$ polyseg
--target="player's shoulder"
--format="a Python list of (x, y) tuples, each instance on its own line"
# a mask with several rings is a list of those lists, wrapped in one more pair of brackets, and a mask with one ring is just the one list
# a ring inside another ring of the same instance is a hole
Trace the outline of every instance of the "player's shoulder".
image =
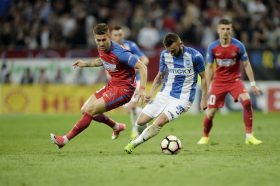
[(160, 56), (164, 56), (166, 54), (170, 54), (167, 49), (163, 49), (160, 54), (162, 55)]
[(188, 47), (184, 46), (183, 50), (184, 48), (184, 54), (189, 54), (193, 57), (202, 57), (202, 54), (197, 50), (191, 47)]
[(137, 46), (137, 45), (134, 41), (125, 39), (124, 38), (123, 43), (129, 45), (130, 47)]
[(124, 48), (124, 47), (117, 43), (113, 41), (112, 42), (112, 47), (111, 48), (112, 52), (117, 54), (120, 53), (127, 51), (128, 51), (128, 50)]
[(208, 45), (208, 48), (211, 49), (212, 49), (220, 45), (220, 40), (218, 39), (216, 40), (215, 40)]
[(244, 44), (242, 42), (235, 38), (232, 38), (231, 41), (231, 43), (239, 47), (244, 47)]

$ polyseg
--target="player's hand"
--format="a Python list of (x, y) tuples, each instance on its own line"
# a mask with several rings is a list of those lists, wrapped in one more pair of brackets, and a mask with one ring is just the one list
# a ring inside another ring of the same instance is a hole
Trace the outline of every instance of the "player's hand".
[(200, 105), (200, 110), (203, 111), (207, 109), (207, 100), (206, 99), (204, 100), (205, 99), (201, 100)]
[(145, 103), (147, 103), (151, 101), (152, 96), (149, 94), (147, 95), (146, 95), (145, 99)]
[(251, 86), (252, 92), (255, 93), (253, 94), (257, 96), (261, 95), (262, 92), (261, 91), (257, 86)]
[(76, 60), (73, 64), (74, 69), (75, 68), (80, 67), (81, 68), (82, 67), (86, 67), (86, 63), (84, 61), (79, 59), (80, 60)]
[(145, 89), (141, 89), (141, 87), (138, 92), (139, 97), (138, 98), (137, 103), (143, 104), (145, 101), (146, 94)]

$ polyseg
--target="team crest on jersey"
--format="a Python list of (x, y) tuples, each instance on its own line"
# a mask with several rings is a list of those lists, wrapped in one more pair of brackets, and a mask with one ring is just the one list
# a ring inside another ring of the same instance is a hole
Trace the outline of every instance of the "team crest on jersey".
[(103, 65), (106, 70), (112, 72), (116, 72), (117, 71), (116, 64), (111, 64), (103, 60), (102, 61)]
[(190, 54), (186, 53), (185, 52), (183, 57), (184, 61), (184, 66), (186, 67), (190, 67), (192, 64), (192, 59)]

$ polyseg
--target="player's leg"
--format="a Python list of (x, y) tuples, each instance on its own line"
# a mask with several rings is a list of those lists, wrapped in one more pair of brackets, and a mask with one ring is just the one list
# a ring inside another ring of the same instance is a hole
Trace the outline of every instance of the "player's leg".
[(138, 118), (142, 111), (142, 108), (141, 107), (137, 107), (136, 99), (137, 100), (134, 96), (133, 96), (131, 100), (126, 104), (124, 106), (128, 112), (130, 116), (131, 128), (131, 138), (134, 139), (138, 134), (138, 132), (136, 122), (137, 118)]
[[(118, 129), (119, 128), (119, 124), (115, 121), (110, 118), (103, 113), (100, 114), (93, 117), (94, 122), (95, 121), (106, 124), (108, 126), (114, 130), (114, 129)], [(83, 105), (81, 109), (82, 114), (84, 114), (86, 109), (90, 106), (90, 103), (97, 99), (96, 96), (97, 95), (93, 95), (88, 98), (88, 99)], [(123, 125), (124, 124), (120, 125), (123, 126)]]
[[(185, 111), (189, 109), (191, 103), (183, 103), (179, 101), (177, 101), (177, 102), (173, 100), (168, 103), (159, 115), (152, 125), (148, 126), (137, 138), (133, 140), (124, 148), (127, 153), (131, 153), (134, 149), (136, 147), (155, 136), (158, 134), (162, 127), (170, 121), (178, 117)], [(137, 121), (138, 126), (139, 125), (143, 125), (147, 123), (147, 121), (152, 119), (153, 118), (148, 115), (144, 113), (150, 111), (145, 107), (143, 111)], [(155, 108), (159, 109), (161, 107), (154, 107), (155, 105), (159, 105), (156, 103), (154, 104), (150, 104), (152, 105), (147, 107), (151, 109)], [(163, 100), (163, 102), (168, 101), (170, 100)]]
[(51, 134), (51, 138), (54, 143), (60, 148), (61, 148), (72, 139), (84, 130), (89, 126), (93, 118), (93, 116), (95, 116), (106, 111), (106, 104), (103, 98), (102, 97), (98, 99), (89, 99), (88, 103), (88, 107), (84, 110), (84, 113), (82, 117), (81, 118), (67, 134), (63, 136), (57, 136), (53, 134)]
[(208, 144), (209, 140), (209, 135), (213, 125), (213, 120), (218, 109), (218, 108), (222, 108), (224, 105), (225, 97), (228, 91), (226, 87), (222, 85), (212, 84), (211, 91), (210, 89), (210, 94), (208, 100), (208, 108), (205, 115), (204, 114), (203, 125), (203, 134), (199, 141), (196, 143), (200, 145)]
[(209, 108), (206, 112), (205, 116), (204, 114), (203, 127), (203, 134), (201, 138), (201, 139), (196, 143), (200, 145), (207, 144), (208, 144), (209, 140), (209, 134), (212, 128), (213, 124), (213, 120), (217, 111), (217, 108)]
[(249, 94), (247, 93), (242, 93), (241, 95), (240, 93), (239, 99), (242, 105), (243, 109), (243, 118), (245, 126), (246, 136), (245, 142), (246, 144), (250, 144), (257, 145), (262, 143), (263, 142), (257, 139), (253, 136), (252, 128), (253, 124), (253, 110), (252, 105)]

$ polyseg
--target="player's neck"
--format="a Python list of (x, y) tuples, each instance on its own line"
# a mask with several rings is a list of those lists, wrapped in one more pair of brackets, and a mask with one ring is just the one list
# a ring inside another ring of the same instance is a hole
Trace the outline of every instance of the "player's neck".
[(231, 38), (226, 38), (228, 39), (221, 38), (220, 41), (222, 47), (226, 47), (230, 45), (231, 41)]
[(112, 45), (112, 43), (111, 41), (108, 47), (109, 48), (106, 48), (104, 52), (107, 53), (109, 53), (111, 49)]

